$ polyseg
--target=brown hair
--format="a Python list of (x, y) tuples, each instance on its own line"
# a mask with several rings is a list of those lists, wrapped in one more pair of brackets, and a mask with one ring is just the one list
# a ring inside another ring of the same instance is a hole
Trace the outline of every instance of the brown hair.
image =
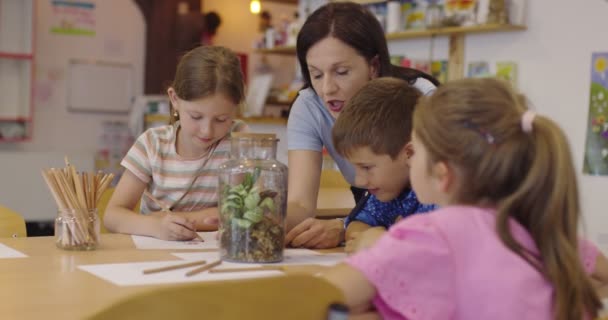
[[(234, 52), (226, 48), (219, 46), (200, 46), (184, 54), (178, 63), (175, 78), (171, 86), (173, 87), (178, 97), (183, 100), (190, 101), (197, 100), (218, 93), (220, 93), (231, 99), (236, 104), (240, 104), (244, 96), (244, 82), (239, 59)], [(171, 124), (177, 120), (172, 107), (171, 114)]]
[[(495, 206), (498, 210), (496, 229), (498, 236), (507, 247), (527, 261), (554, 285), (554, 313), (556, 319), (579, 319), (588, 313), (594, 318), (601, 304), (583, 268), (578, 249), (577, 231), (580, 211), (577, 182), (569, 146), (562, 130), (550, 119), (539, 115), (534, 118), (531, 132), (527, 133), (522, 130), (522, 116), (527, 109), (525, 98), (515, 93), (507, 83), (494, 79), (468, 79), (451, 82), (441, 87), (432, 96), (422, 98), (414, 113), (414, 132), (428, 151), (431, 164), (442, 160), (453, 166), (461, 182), (454, 200), (459, 203), (482, 206)], [(514, 239), (509, 230), (509, 218), (514, 219), (527, 229), (540, 252), (539, 256), (530, 252)]]
[(417, 89), (409, 85), (406, 81), (394, 78), (377, 78), (369, 82), (351, 98), (337, 119), (332, 131), (333, 143), (338, 153), (344, 156), (348, 154), (358, 147), (370, 147), (375, 154), (388, 154), (394, 160), (405, 145), (411, 138), (413, 110), (416, 103), (421, 94)]
[(397, 77), (412, 83), (418, 78), (426, 78), (438, 87), (439, 83), (434, 77), (415, 69), (400, 67), (391, 64), (388, 48), (383, 28), (372, 13), (359, 4), (348, 2), (332, 2), (317, 9), (307, 18), (298, 35), (297, 42), (297, 55), (306, 88), (311, 86), (311, 79), (306, 59), (307, 51), (318, 42), (330, 36), (338, 39), (351, 47), (355, 50), (370, 63), (372, 59), (377, 57), (379, 65), (379, 76)]

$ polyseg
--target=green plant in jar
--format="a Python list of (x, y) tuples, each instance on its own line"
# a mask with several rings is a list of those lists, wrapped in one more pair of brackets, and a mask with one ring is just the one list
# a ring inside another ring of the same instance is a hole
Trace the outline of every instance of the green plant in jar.
[(221, 220), (220, 233), (220, 239), (223, 250), (223, 259), (242, 262), (274, 262), (282, 260), (284, 241), (284, 230), (281, 219), (276, 219), (275, 211), (277, 207), (274, 202), (278, 192), (270, 189), (261, 190), (256, 184), (260, 176), (261, 169), (257, 166), (253, 171), (244, 173), (243, 182), (234, 186), (224, 185), (220, 199), (221, 204), (220, 211)]

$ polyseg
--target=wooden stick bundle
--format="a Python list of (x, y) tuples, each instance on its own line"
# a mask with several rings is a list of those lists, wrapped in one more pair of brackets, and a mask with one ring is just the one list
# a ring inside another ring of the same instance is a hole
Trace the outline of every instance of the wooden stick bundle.
[(56, 226), (60, 230), (56, 230), (57, 240), (57, 245), (63, 248), (83, 249), (96, 247), (98, 243), (98, 228), (95, 223), (95, 220), (91, 220), (90, 212), (95, 209), (103, 193), (110, 184), (114, 177), (113, 174), (77, 172), (76, 168), (70, 164), (66, 155), (65, 159), (66, 167), (62, 169), (50, 168), (52, 169), (43, 169), (41, 173), (57, 205), (61, 215), (67, 220), (60, 226)]

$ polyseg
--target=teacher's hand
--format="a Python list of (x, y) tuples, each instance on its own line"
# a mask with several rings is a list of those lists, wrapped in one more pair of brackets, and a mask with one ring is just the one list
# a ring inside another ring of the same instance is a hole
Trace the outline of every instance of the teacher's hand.
[(307, 218), (287, 233), (285, 241), (286, 241), (286, 245), (293, 247), (300, 247), (314, 249), (323, 249), (336, 247), (343, 241), (344, 233), (344, 222), (340, 219), (323, 220), (312, 218)]

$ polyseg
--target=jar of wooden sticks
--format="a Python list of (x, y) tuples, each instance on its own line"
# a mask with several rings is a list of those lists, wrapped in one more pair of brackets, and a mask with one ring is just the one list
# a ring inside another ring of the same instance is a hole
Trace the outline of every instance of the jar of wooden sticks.
[(100, 225), (97, 208), (87, 209), (71, 209), (65, 208), (59, 210), (57, 218), (55, 220), (55, 234), (56, 246), (62, 249), (71, 250), (93, 250), (97, 248), (99, 244), (100, 232)]
[(113, 179), (114, 175), (110, 174), (86, 172), (77, 172), (74, 166), (69, 163), (66, 156), (66, 168), (62, 169), (51, 168), (42, 170), (43, 177), (58, 207), (58, 215), (55, 221), (55, 230), (56, 246), (62, 249), (71, 250), (92, 250), (98, 247), (100, 242), (100, 222), (97, 210), (97, 204), (100, 200), (101, 196)]

